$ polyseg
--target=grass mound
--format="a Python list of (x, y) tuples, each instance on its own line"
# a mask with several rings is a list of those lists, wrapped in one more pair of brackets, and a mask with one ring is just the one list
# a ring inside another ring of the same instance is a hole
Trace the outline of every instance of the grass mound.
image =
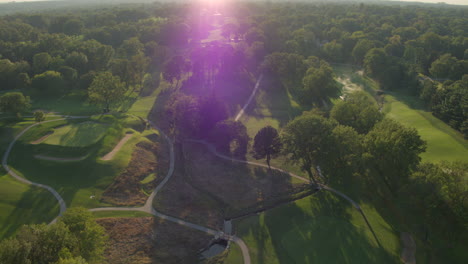
[(43, 143), (51, 145), (57, 145), (69, 147), (82, 147), (91, 145), (99, 141), (104, 135), (108, 128), (108, 125), (89, 121), (81, 123), (67, 125), (54, 130), (56, 131), (43, 142)]

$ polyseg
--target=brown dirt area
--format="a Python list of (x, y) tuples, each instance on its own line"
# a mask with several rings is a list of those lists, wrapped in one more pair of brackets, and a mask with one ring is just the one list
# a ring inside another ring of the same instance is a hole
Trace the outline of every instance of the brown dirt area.
[[(114, 181), (104, 192), (101, 200), (104, 202), (121, 206), (133, 206), (145, 204), (147, 197), (141, 189), (153, 189), (163, 177), (167, 171), (160, 173), (160, 167), (164, 167), (165, 160), (163, 158), (161, 163), (159, 157), (164, 156), (159, 154), (166, 149), (160, 149), (160, 144), (153, 142), (139, 142), (136, 146), (128, 166), (123, 173), (118, 176)], [(146, 184), (140, 182), (152, 173), (156, 173), (157, 175), (156, 179)]]
[(213, 228), (221, 228), (224, 219), (236, 217), (259, 209), (263, 207), (268, 207), (276, 203), (283, 202), (299, 192), (305, 191), (304, 184), (292, 184), (290, 176), (276, 171), (224, 160), (213, 155), (206, 147), (196, 143), (186, 143), (183, 148), (184, 158), (181, 158), (180, 149), (176, 154), (177, 159), (175, 174), (155, 200), (155, 208), (167, 214)]
[(107, 263), (120, 264), (134, 263), (145, 264), (153, 263), (168, 264), (192, 264), (198, 262), (198, 252), (209, 244), (212, 237), (201, 232), (153, 217), (146, 217), (142, 218), (105, 218), (97, 219), (97, 222), (105, 228), (109, 238), (105, 255)]

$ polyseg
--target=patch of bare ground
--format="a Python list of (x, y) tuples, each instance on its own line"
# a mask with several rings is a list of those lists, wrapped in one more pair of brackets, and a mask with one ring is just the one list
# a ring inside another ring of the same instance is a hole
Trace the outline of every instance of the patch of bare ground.
[(158, 195), (155, 200), (156, 209), (167, 214), (194, 222), (198, 224), (217, 229), (221, 228), (223, 220), (239, 217), (260, 211), (265, 208), (271, 208), (283, 203), (294, 200), (299, 195), (311, 191), (307, 184), (292, 184), (290, 176), (284, 173), (221, 159), (214, 155), (202, 145), (195, 143), (185, 143), (183, 149), (176, 148), (176, 158), (176, 169), (172, 179)]
[(53, 134), (53, 131), (50, 131), (48, 132), (43, 136), (40, 138), (36, 140), (31, 142), (31, 144), (36, 145), (41, 143), (47, 139), (47, 138)]
[(225, 206), (219, 201), (201, 191), (196, 189), (189, 183), (189, 179), (187, 178), (184, 164), (180, 154), (177, 151), (176, 156), (175, 169), (172, 177), (158, 194), (155, 199), (153, 205), (158, 211), (184, 220), (215, 229), (221, 229), (223, 225), (223, 215), (222, 211)]
[(185, 146), (185, 159), (189, 168), (189, 176), (194, 187), (203, 191), (222, 201), (227, 207), (224, 213), (224, 217), (229, 219), (243, 215), (249, 212), (257, 211), (264, 207), (271, 207), (277, 204), (294, 199), (295, 195), (309, 190), (309, 185), (301, 183), (297, 184), (292, 183), (290, 176), (285, 173), (277, 171), (226, 160), (218, 158), (206, 148), (194, 143), (187, 143)]
[(157, 185), (159, 177), (155, 180), (143, 185), (141, 181), (150, 174), (157, 172), (158, 162), (159, 144), (152, 142), (148, 142), (144, 141), (137, 144), (135, 149), (132, 154), (131, 160), (123, 173), (119, 175), (109, 187), (105, 190), (101, 199), (104, 202), (121, 206), (130, 206), (143, 205), (147, 199), (147, 195), (142, 190), (142, 188), (153, 188)]
[(109, 237), (105, 254), (106, 259), (108, 263), (119, 264), (135, 263), (144, 264), (148, 263), (175, 264), (189, 264), (198, 263), (198, 252), (209, 244), (212, 237), (204, 233), (173, 223), (156, 218), (149, 217), (143, 218), (107, 218), (97, 219), (98, 223), (104, 227)]

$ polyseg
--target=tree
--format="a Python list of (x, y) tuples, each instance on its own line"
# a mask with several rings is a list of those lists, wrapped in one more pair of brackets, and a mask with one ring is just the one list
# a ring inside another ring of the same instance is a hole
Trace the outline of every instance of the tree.
[(254, 139), (253, 150), (254, 155), (253, 155), (256, 160), (265, 158), (269, 168), (270, 168), (270, 162), (271, 158), (279, 154), (282, 148), (282, 144), (277, 130), (271, 126), (267, 126), (259, 130)]
[(39, 225), (24, 225), (16, 235), (16, 236), (0, 242), (0, 263), (18, 264), (31, 263), (53, 263), (72, 264), (101, 263), (105, 245), (106, 239), (104, 228), (97, 224), (92, 215), (89, 211), (83, 208), (73, 208), (68, 210), (55, 224), (47, 225), (43, 224)]
[(102, 260), (102, 256), (104, 252), (106, 237), (104, 228), (95, 221), (92, 213), (84, 208), (75, 207), (67, 210), (67, 211), (59, 221), (65, 224), (68, 228), (70, 232), (77, 240), (77, 245), (76, 252), (87, 261), (91, 262), (95, 262)]
[(370, 132), (365, 136), (364, 141), (367, 159), (370, 163), (370, 166), (380, 178), (392, 193), (396, 193), (401, 186), (407, 182), (410, 171), (418, 165), (421, 159), (419, 155), (425, 151), (426, 147), (426, 142), (422, 140), (414, 128), (408, 128), (391, 119), (384, 119), (376, 124)]
[(198, 132), (199, 124), (200, 120), (199, 111), (199, 106), (198, 102), (194, 97), (190, 96), (180, 93), (176, 93), (170, 99), (165, 107), (165, 111), (167, 119), (169, 123), (170, 130), (170, 134), (178, 141), (193, 135)]
[(383, 118), (383, 114), (379, 112), (379, 110), (374, 102), (371, 100), (367, 94), (361, 91), (357, 91), (346, 95), (345, 99), (336, 103), (331, 110), (330, 117), (336, 120), (341, 124), (347, 126), (353, 127), (357, 132), (361, 134), (365, 134), (370, 131), (373, 126)]
[(439, 78), (448, 78), (454, 80), (460, 79), (468, 70), (468, 61), (460, 61), (456, 58), (448, 54), (444, 54), (432, 63), (429, 71), (434, 77)]
[(24, 96), (21, 92), (10, 92), (0, 96), (0, 110), (1, 112), (5, 112), (13, 114), (19, 117), (21, 116), (21, 112), (23, 112), (29, 108), (30, 106), (30, 99), (28, 96)]
[(203, 138), (209, 136), (211, 132), (214, 128), (217, 123), (221, 121), (226, 120), (228, 117), (226, 106), (220, 99), (214, 96), (210, 96), (199, 99), (199, 110), (198, 108), (200, 120), (199, 131), (199, 136)]
[(324, 117), (309, 113), (304, 113), (287, 124), (283, 130), (281, 138), (284, 145), (284, 152), (290, 155), (290, 159), (294, 162), (300, 164), (302, 170), (306, 171), (312, 181), (316, 184), (318, 184), (313, 175), (314, 166), (319, 165), (331, 150), (330, 146), (332, 129), (337, 125), (332, 121), (328, 120)]
[(126, 91), (125, 84), (121, 82), (119, 76), (114, 76), (109, 72), (102, 72), (96, 76), (88, 89), (88, 96), (91, 102), (95, 104), (104, 105), (104, 111), (107, 112), (109, 111), (111, 105), (121, 100), (124, 95)]
[(247, 148), (250, 138), (247, 133), (247, 129), (243, 123), (239, 121), (229, 120), (223, 120), (225, 121), (218, 122), (215, 127), (211, 136), (211, 140), (214, 142), (217, 147), (217, 149), (224, 153), (229, 153), (237, 157), (243, 158), (247, 152)]
[(32, 86), (36, 93), (43, 96), (48, 95), (53, 95), (60, 94), (64, 89), (65, 85), (65, 81), (62, 76), (60, 72), (52, 71), (46, 71), (46, 72), (34, 76), (32, 80)]
[(309, 105), (313, 104), (320, 105), (326, 105), (326, 103), (330, 98), (334, 98), (338, 97), (340, 93), (340, 89), (336, 82), (334, 78), (333, 71), (329, 65), (325, 62), (321, 60), (319, 68), (312, 67), (308, 69), (306, 74), (303, 80), (303, 86), (300, 91), (300, 95), (299, 100), (303, 105)]
[(174, 82), (174, 80), (177, 80), (176, 87), (177, 88), (182, 75), (184, 69), (186, 65), (186, 63), (185, 59), (181, 56), (174, 56), (170, 61), (165, 64), (163, 71), (163, 78), (167, 81), (172, 85)]
[(52, 58), (47, 52), (44, 52), (34, 55), (33, 60), (33, 69), (35, 73), (42, 73), (50, 68), (49, 67), (49, 66), (52, 60)]
[(33, 115), (35, 119), (35, 121), (39, 123), (45, 120), (45, 113), (43, 111), (37, 110), (39, 111), (35, 111)]

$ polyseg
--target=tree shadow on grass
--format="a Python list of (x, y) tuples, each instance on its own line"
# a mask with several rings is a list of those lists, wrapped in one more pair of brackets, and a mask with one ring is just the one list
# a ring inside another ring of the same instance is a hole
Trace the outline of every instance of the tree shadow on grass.
[(35, 187), (30, 187), (21, 197), (16, 204), (14, 210), (8, 215), (7, 220), (2, 226), (0, 233), (0, 238), (5, 238), (11, 236), (24, 224), (31, 224), (48, 223), (54, 219), (59, 213), (59, 206), (57, 201), (51, 193), (46, 190)]
[(311, 212), (304, 212), (308, 208), (296, 204), (290, 205), (265, 217), (265, 224), (271, 234), (273, 245), (281, 263), (379, 263), (399, 263), (397, 259), (375, 243), (372, 238), (365, 234), (367, 227), (357, 227), (350, 222), (351, 218), (346, 204), (329, 194), (318, 193), (316, 197), (306, 198), (300, 203), (307, 202), (306, 199), (310, 199)]
[[(301, 107), (292, 105), (290, 96), (286, 88), (273, 76), (265, 76), (260, 86), (255, 99), (251, 103), (246, 112), (248, 115), (258, 117), (270, 117), (278, 120), (281, 127), (285, 126), (289, 121), (293, 119), (305, 110)], [(266, 108), (270, 114), (265, 114), (262, 110), (262, 108)]]

